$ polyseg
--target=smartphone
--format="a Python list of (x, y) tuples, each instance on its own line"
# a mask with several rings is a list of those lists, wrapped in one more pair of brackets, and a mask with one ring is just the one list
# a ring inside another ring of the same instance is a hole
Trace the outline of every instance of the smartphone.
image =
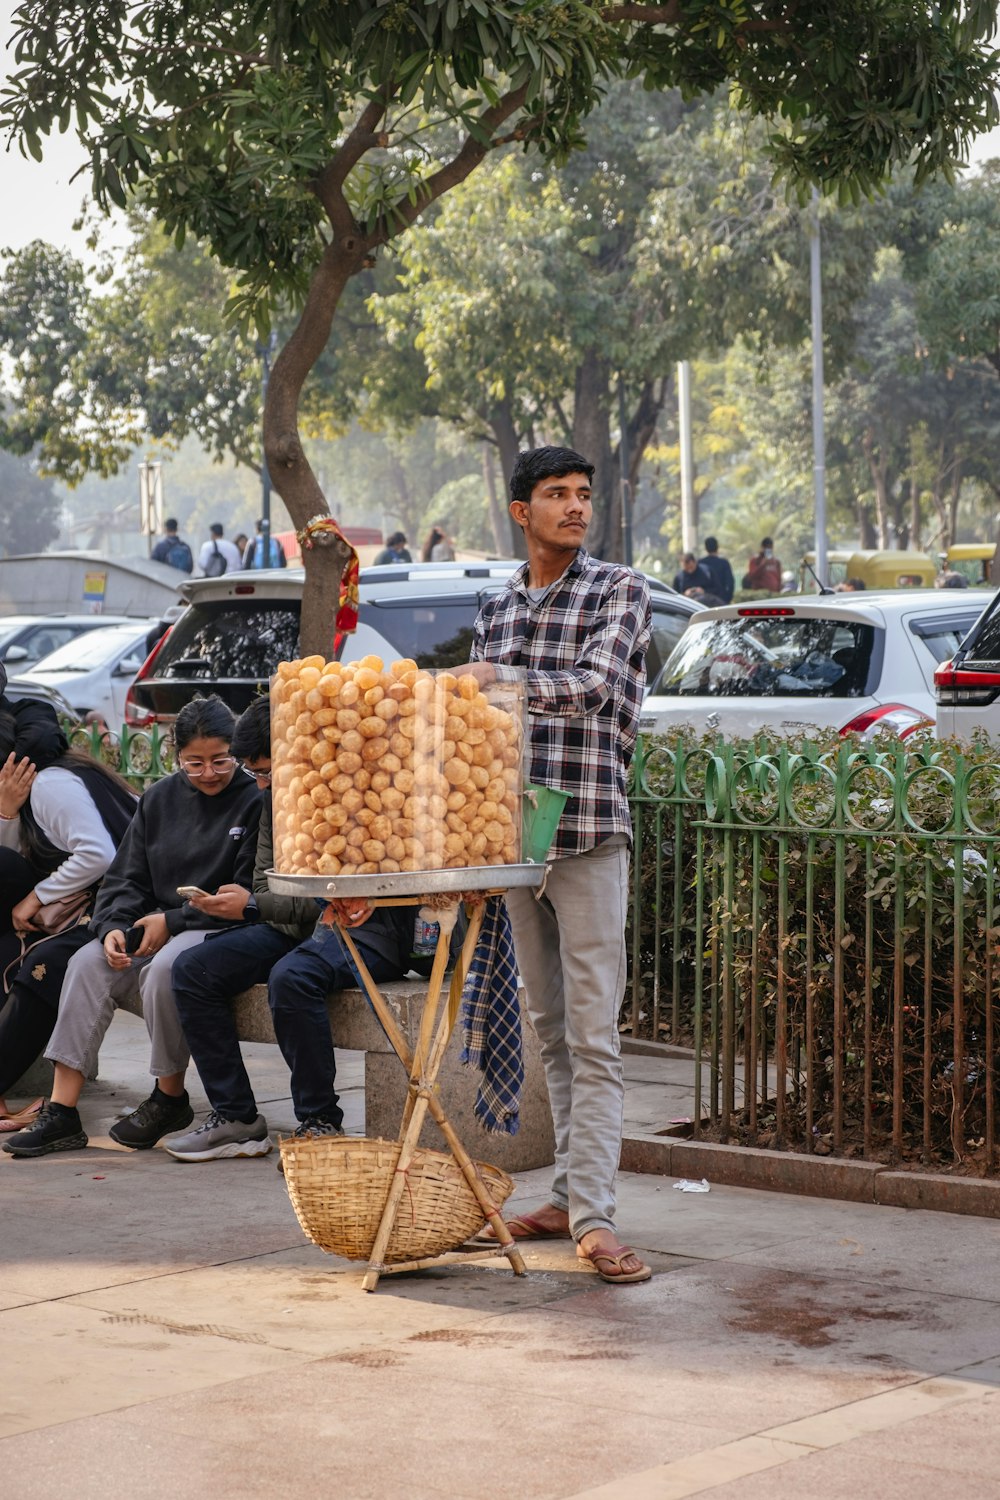
[(177, 887), (178, 894), (182, 897), (189, 900), (196, 897), (207, 897), (209, 893), (196, 886), (186, 885), (182, 885)]
[(125, 934), (125, 951), (129, 954), (135, 954), (143, 941), (144, 933), (144, 929), (140, 927), (130, 927)]

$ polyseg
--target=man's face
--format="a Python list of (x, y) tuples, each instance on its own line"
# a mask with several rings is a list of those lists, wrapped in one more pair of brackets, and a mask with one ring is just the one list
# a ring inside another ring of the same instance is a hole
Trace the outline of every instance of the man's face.
[(266, 756), (253, 759), (248, 759), (243, 762), (244, 771), (254, 777), (259, 788), (263, 790), (271, 786), (271, 756)]
[(690, 574), (697, 570), (697, 563), (696, 559), (688, 557), (682, 561), (682, 567), (683, 571)]
[(510, 507), (514, 520), (524, 528), (526, 541), (531, 539), (538, 544), (565, 550), (576, 549), (583, 543), (593, 512), (590, 480), (582, 473), (543, 478), (533, 487), (530, 503), (514, 501)]

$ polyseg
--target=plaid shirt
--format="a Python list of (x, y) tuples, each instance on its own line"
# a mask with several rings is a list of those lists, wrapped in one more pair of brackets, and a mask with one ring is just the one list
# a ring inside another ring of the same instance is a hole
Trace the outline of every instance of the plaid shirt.
[(539, 604), (528, 598), (528, 563), (515, 573), (504, 590), (486, 601), (476, 622), (471, 659), (495, 664), (498, 680), (514, 680), (525, 669), (531, 782), (571, 793), (551, 845), (554, 858), (580, 854), (618, 833), (632, 834), (625, 775), (636, 743), (638, 715), (645, 684), (644, 660), (651, 633), (651, 610), (645, 579), (625, 566), (595, 561), (582, 547), (560, 580)]

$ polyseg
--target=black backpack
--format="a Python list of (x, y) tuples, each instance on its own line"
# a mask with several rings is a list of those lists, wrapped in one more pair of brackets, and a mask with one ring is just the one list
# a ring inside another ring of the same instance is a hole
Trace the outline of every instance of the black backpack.
[(227, 560), (219, 550), (217, 542), (213, 540), (213, 552), (209, 557), (204, 568), (204, 574), (208, 577), (215, 577), (222, 576), (227, 570)]

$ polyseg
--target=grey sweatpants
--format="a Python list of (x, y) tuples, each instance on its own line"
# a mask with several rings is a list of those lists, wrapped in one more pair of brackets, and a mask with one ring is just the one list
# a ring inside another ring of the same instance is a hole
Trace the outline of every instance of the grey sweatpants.
[(541, 900), (529, 889), (513, 888), (506, 895), (519, 970), (525, 988), (528, 1013), (538, 1036), (553, 1117), (556, 1155), (550, 1202), (568, 1212), (571, 1232), (576, 1240), (593, 1228), (614, 1228), (615, 1180), (620, 1155), (624, 1098), (618, 1019), (626, 981), (625, 921), (627, 912), (629, 849), (625, 835), (617, 835), (586, 853), (553, 861)]
[(185, 1071), (190, 1056), (176, 1010), (171, 981), (171, 967), (181, 952), (202, 942), (208, 934), (205, 930), (189, 930), (173, 937), (150, 959), (133, 960), (129, 969), (116, 970), (109, 967), (101, 940), (96, 939), (78, 951), (69, 962), (60, 996), (58, 1018), (44, 1056), (52, 1062), (61, 1063), (90, 1077), (95, 1077), (99, 1050), (118, 1004), (140, 995), (144, 1017), (151, 1042), (150, 1074), (156, 1079)]

